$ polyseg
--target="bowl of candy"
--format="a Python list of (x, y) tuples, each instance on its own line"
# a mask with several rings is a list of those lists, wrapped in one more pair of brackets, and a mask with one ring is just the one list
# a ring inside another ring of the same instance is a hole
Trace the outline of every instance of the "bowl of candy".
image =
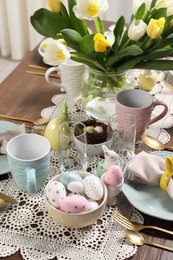
[(45, 207), (48, 212), (48, 215), (57, 223), (63, 226), (71, 228), (82, 228), (91, 225), (96, 222), (99, 218), (104, 212), (106, 207), (107, 199), (107, 189), (105, 185), (100, 178), (92, 174), (86, 172), (66, 171), (67, 172), (62, 172), (57, 176), (53, 177), (47, 184), (45, 188), (44, 194), (45, 200)]

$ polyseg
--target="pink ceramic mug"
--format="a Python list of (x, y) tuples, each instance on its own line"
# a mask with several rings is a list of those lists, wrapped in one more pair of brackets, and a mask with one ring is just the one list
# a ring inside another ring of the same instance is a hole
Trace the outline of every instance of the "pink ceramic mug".
[[(140, 140), (142, 135), (145, 131), (149, 125), (159, 120), (165, 116), (167, 114), (168, 108), (166, 104), (160, 101), (154, 101), (153, 97), (148, 93), (146, 91), (135, 89), (130, 89), (119, 92), (116, 98), (116, 112), (117, 114), (121, 113), (125, 116), (128, 114), (134, 117), (136, 124), (136, 141)], [(151, 119), (151, 115), (153, 110), (155, 106), (163, 106), (164, 110), (158, 115)], [(118, 119), (118, 124), (121, 125), (121, 118)], [(120, 127), (127, 127), (124, 125)]]

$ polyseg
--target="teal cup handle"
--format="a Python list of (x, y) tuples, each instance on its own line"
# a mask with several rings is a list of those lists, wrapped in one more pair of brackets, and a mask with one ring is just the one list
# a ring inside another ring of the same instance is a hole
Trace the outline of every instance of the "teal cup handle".
[(36, 177), (36, 170), (33, 168), (28, 168), (30, 167), (26, 168), (27, 185), (27, 192), (30, 193), (35, 193), (37, 192)]

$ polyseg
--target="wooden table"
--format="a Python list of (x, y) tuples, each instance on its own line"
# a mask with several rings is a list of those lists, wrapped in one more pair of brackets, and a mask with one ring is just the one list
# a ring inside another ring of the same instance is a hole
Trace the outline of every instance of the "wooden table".
[[(51, 99), (54, 95), (58, 93), (58, 88), (53, 87), (46, 82), (43, 76), (38, 76), (26, 74), (25, 71), (27, 68), (28, 64), (32, 64), (43, 65), (41, 58), (37, 52), (37, 48), (27, 55), (24, 59), (19, 65), (7, 78), (0, 86), (0, 114), (4, 114), (27, 118), (30, 119), (36, 119), (40, 117), (40, 113), (43, 108), (48, 107), (52, 105)], [(173, 253), (144, 245), (139, 248), (135, 256), (134, 256), (129, 259), (138, 260), (169, 260), (173, 259)], [(145, 230), (143, 232), (148, 241), (173, 247), (173, 236), (168, 235), (158, 232), (151, 230)], [(168, 229), (173, 230), (173, 222), (157, 219), (143, 214), (145, 220), (145, 224), (151, 224), (160, 226)], [(20, 252), (14, 253), (14, 255), (0, 259), (7, 260), (22, 260)], [(173, 137), (172, 139), (170, 143), (173, 143)], [(4, 176), (0, 176), (1, 180)], [(170, 131), (172, 132), (172, 128)]]

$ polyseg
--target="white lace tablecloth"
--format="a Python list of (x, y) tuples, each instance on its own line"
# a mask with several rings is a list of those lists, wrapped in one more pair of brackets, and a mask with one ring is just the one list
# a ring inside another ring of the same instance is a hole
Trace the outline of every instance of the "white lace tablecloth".
[[(29, 195), (20, 191), (11, 178), (0, 182), (0, 191), (15, 197), (19, 203), (15, 205), (6, 203), (5, 207), (0, 208), (0, 258), (11, 255), (19, 250), (23, 258), (27, 260), (45, 260), (53, 258), (71, 260), (119, 260), (128, 258), (136, 253), (137, 247), (129, 244), (123, 236), (123, 229), (111, 220), (112, 211), (116, 210), (136, 222), (143, 223), (143, 218), (139, 212), (132, 206), (122, 194), (119, 197), (119, 202), (116, 206), (108, 207), (105, 212), (96, 223), (88, 227), (80, 229), (71, 229), (63, 227), (53, 222), (48, 215), (44, 205), (44, 188), (38, 193), (34, 195)], [(173, 125), (172, 114), (173, 107), (171, 107), (173, 95), (170, 95), (170, 90), (164, 87), (163, 75), (161, 73), (159, 82), (152, 91), (155, 99), (162, 100), (168, 104), (169, 112), (165, 118), (154, 124), (146, 132), (158, 138), (165, 143), (171, 138), (164, 129)], [(41, 111), (42, 116), (52, 119), (59, 116), (59, 104), (62, 100), (68, 98), (64, 94), (57, 95), (52, 98), (54, 105)], [(70, 117), (77, 120), (81, 120), (86, 116), (81, 110), (81, 98), (79, 97), (71, 104), (69, 109)], [(52, 152), (51, 161), (51, 166), (48, 180), (59, 173), (57, 152)], [(94, 174), (96, 166), (100, 159), (98, 156), (90, 158), (88, 170)]]
[[(132, 206), (122, 194), (120, 194), (118, 204), (112, 207), (108, 206), (104, 214), (98, 219), (96, 223), (88, 227), (80, 229), (72, 229), (63, 227), (56, 223), (49, 217), (44, 205), (44, 188), (38, 193), (34, 195), (30, 195), (22, 192), (17, 188), (13, 180), (11, 178), (0, 182), (0, 191), (14, 197), (18, 200), (18, 204), (12, 204), (6, 203), (4, 207), (0, 208), (0, 257), (11, 255), (19, 250), (23, 258), (29, 260), (47, 260), (57, 256), (57, 259), (76, 260), (117, 260), (125, 259), (136, 253), (137, 247), (129, 244), (123, 236), (123, 228), (122, 228), (111, 220), (111, 215), (114, 209), (115, 210), (137, 222), (143, 223), (143, 218), (139, 212)], [(49, 179), (59, 173), (58, 160), (57, 152), (52, 152), (51, 166), (48, 179)], [(87, 170), (93, 172), (100, 159), (97, 157), (93, 157)]]

